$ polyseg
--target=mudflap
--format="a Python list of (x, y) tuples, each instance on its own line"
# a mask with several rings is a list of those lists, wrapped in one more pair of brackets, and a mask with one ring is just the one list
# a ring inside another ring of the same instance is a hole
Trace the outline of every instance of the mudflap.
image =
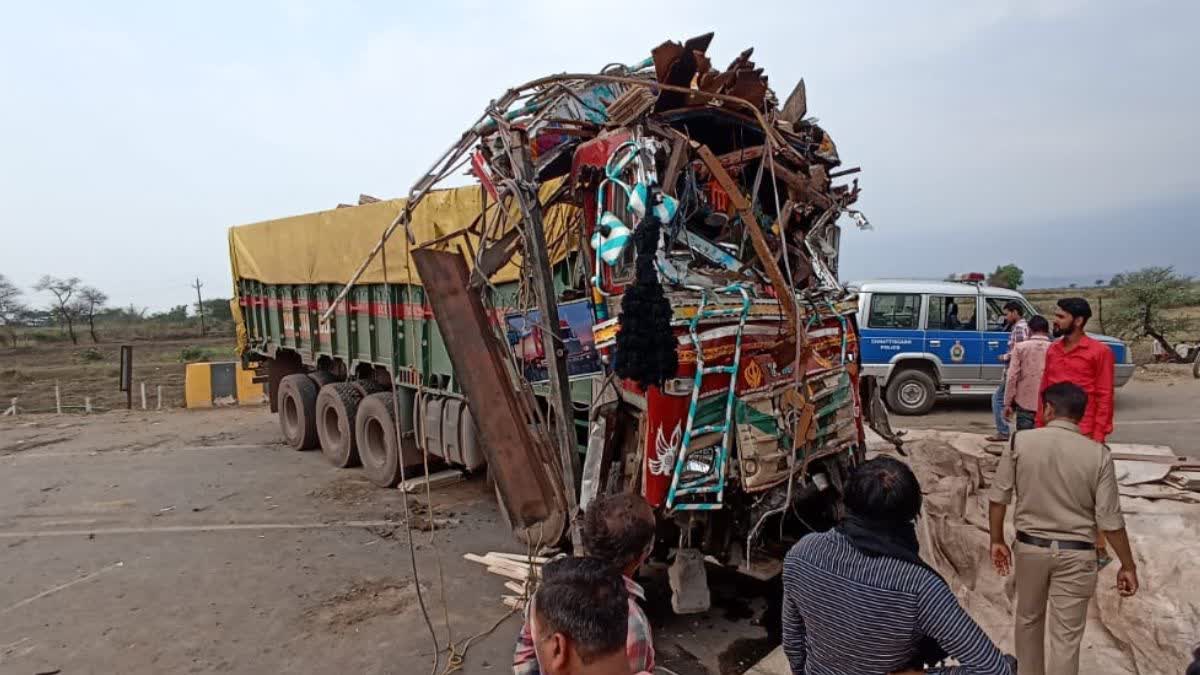
[(668, 570), (669, 585), (672, 591), (672, 608), (676, 614), (693, 614), (707, 611), (711, 605), (711, 597), (707, 580), (707, 573), (703, 553), (697, 549), (678, 549), (675, 560)]
[(864, 412), (864, 417), (867, 424), (874, 432), (893, 445), (900, 455), (908, 455), (903, 447), (903, 432), (896, 432), (891, 428), (889, 414), (882, 400), (881, 389), (876, 378), (869, 376), (860, 378), (860, 398)]

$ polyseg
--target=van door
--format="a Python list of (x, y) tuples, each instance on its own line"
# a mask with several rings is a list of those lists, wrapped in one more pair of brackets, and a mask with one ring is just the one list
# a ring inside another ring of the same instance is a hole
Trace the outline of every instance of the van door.
[(886, 373), (886, 368), (898, 354), (922, 352), (924, 347), (924, 334), (920, 327), (921, 294), (916, 293), (872, 293), (866, 301), (866, 320), (860, 323), (861, 354), (865, 367), (883, 367), (882, 371), (868, 371), (874, 374)]
[(979, 295), (967, 292), (954, 295), (929, 295), (926, 303), (925, 324), (925, 351), (938, 357), (941, 362), (941, 378), (943, 384), (960, 385), (976, 384), (981, 380), (982, 354), (982, 334), (979, 329)]
[(1013, 298), (993, 297), (987, 297), (985, 301), (986, 309), (986, 323), (984, 327), (983, 342), (982, 378), (989, 383), (999, 384), (1007, 364), (999, 359), (1008, 352), (1009, 331), (1005, 330), (1004, 305), (1010, 302)]

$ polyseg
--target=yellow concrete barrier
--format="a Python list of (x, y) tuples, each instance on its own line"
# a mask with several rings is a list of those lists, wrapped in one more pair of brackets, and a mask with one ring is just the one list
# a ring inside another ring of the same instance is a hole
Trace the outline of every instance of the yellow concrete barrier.
[(264, 386), (253, 382), (254, 372), (242, 368), (240, 362), (220, 362), (218, 363), (194, 363), (186, 365), (185, 376), (185, 404), (187, 408), (206, 408), (225, 405), (256, 405), (265, 402)]

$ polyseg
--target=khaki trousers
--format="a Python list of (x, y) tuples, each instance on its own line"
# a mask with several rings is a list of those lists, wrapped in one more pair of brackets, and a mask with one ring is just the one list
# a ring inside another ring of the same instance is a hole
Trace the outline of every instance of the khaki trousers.
[[(1089, 600), (1094, 595), (1098, 571), (1095, 550), (1060, 550), (1056, 548), (1042, 548), (1016, 542), (1013, 547), (1015, 563), (1015, 582), (1017, 597), (1015, 628), (1016, 657), (1021, 675), (1077, 675), (1079, 671), (1079, 653), (1085, 626)], [(1047, 622), (1049, 626), (1049, 659), (1045, 658)]]

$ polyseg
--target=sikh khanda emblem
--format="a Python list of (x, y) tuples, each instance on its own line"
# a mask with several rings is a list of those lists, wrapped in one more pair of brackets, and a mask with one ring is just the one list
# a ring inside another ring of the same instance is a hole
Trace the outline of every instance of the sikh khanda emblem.
[(747, 365), (743, 370), (743, 379), (748, 388), (752, 389), (758, 387), (762, 384), (764, 373), (756, 360), (751, 359)]
[(950, 350), (950, 358), (952, 362), (957, 363), (964, 361), (965, 357), (965, 349), (960, 341), (956, 341)]

